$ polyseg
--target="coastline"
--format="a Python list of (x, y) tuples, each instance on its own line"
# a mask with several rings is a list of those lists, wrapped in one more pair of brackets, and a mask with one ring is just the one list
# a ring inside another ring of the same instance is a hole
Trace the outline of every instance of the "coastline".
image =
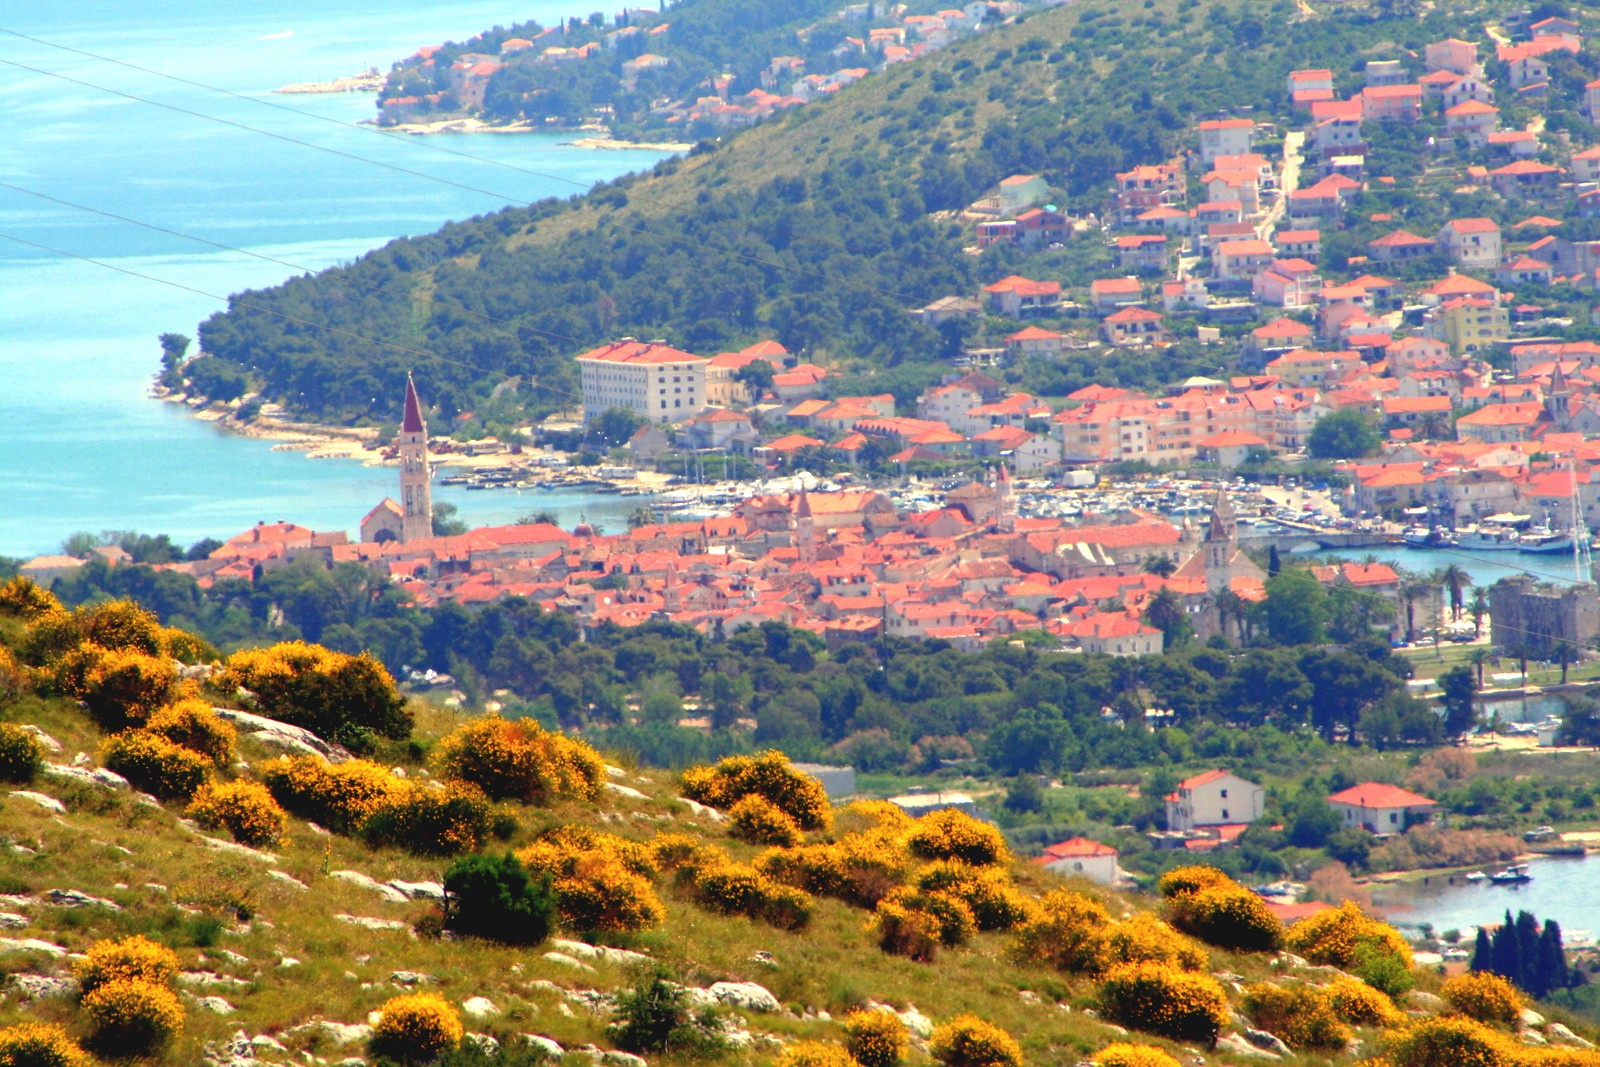
[(320, 81), (289, 84), (273, 90), (273, 94), (296, 95), (331, 94), (361, 92), (378, 92), (383, 86), (386, 77), (374, 68), (359, 74), (345, 76), (325, 81)]
[[(548, 132), (572, 132), (552, 129), (524, 120), (511, 123), (491, 123), (471, 117), (462, 117), (422, 122), (410, 122), (379, 126), (375, 120), (363, 120), (363, 124), (373, 126), (383, 132), (401, 133), (414, 136), (426, 136), (438, 134), (518, 134)], [(607, 134), (598, 133), (558, 142), (561, 146), (590, 150), (638, 150), (682, 153), (694, 148), (691, 143), (665, 141), (660, 142), (619, 140)]]

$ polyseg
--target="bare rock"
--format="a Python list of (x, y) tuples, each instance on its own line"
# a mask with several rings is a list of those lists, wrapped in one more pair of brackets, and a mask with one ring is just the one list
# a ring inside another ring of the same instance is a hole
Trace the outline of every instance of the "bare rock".
[(30, 724), (21, 724), (21, 730), (33, 736), (45, 750), (53, 754), (63, 752), (63, 747), (60, 742), (36, 725)]
[(475, 996), (469, 998), (462, 1002), (462, 1009), (465, 1014), (473, 1018), (488, 1018), (499, 1014), (500, 1010), (494, 1002), (487, 997)]
[(266, 872), (268, 877), (301, 890), (308, 890), (309, 886), (286, 872), (277, 869), (273, 869)]
[(221, 987), (226, 988), (245, 989), (250, 987), (251, 981), (222, 975), (209, 971), (185, 971), (178, 973), (177, 982), (185, 987), (202, 988)]
[(647, 795), (641, 791), (631, 787), (610, 782), (606, 782), (603, 787), (610, 793), (630, 799), (645, 801), (649, 799)]
[(1546, 1022), (1545, 1016), (1529, 1008), (1524, 1008), (1520, 1013), (1518, 1022), (1520, 1026), (1530, 1028), (1539, 1028), (1544, 1026)]
[(1285, 952), (1280, 954), (1270, 961), (1270, 966), (1279, 969), (1300, 969), (1310, 967), (1309, 961), (1295, 954)]
[(12, 790), (9, 795), (37, 806), (52, 814), (65, 815), (67, 811), (65, 805), (55, 798), (45, 794), (29, 790)]
[(1279, 1038), (1270, 1032), (1253, 1028), (1245, 1028), (1242, 1032), (1242, 1036), (1251, 1044), (1257, 1048), (1273, 1052), (1281, 1057), (1292, 1055), (1290, 1048)]
[(391, 973), (390, 981), (399, 985), (410, 987), (429, 984), (436, 984), (438, 980), (435, 976), (422, 972), (406, 970), (398, 970)]
[(397, 920), (357, 916), (340, 913), (333, 916), (335, 920), (373, 931), (404, 930), (410, 931), (410, 927), (407, 923)]
[(28, 926), (30, 921), (26, 916), (11, 912), (0, 912), (0, 929), (19, 929)]
[(229, 950), (224, 949), (216, 951), (216, 955), (228, 963), (237, 966), (243, 966), (247, 965), (251, 962), (249, 958), (240, 954)]
[(445, 896), (444, 890), (441, 884), (437, 882), (411, 882), (400, 880), (392, 880), (386, 885), (400, 893), (405, 899), (410, 900), (422, 899), (436, 901), (443, 901)]
[(1420, 990), (1414, 989), (1405, 994), (1407, 1006), (1433, 1013), (1443, 1013), (1447, 1008), (1447, 1004), (1443, 999), (1435, 994)]
[(491, 1035), (470, 1032), (464, 1035), (464, 1040), (474, 1046), (486, 1056), (492, 1058), (498, 1054), (500, 1047), (499, 1041)]
[(18, 939), (0, 938), (0, 953), (17, 952), (39, 952), (54, 957), (61, 957), (67, 955), (67, 950), (59, 945), (37, 939)]
[(120, 906), (108, 899), (94, 896), (75, 889), (51, 889), (44, 894), (44, 901), (53, 906), (69, 908), (96, 906), (106, 908), (113, 911), (121, 911)]
[(698, 817), (707, 819), (713, 822), (723, 822), (725, 818), (722, 812), (693, 800), (681, 796), (676, 799), (687, 806), (692, 814)]
[(218, 707), (213, 710), (220, 717), (236, 726), (241, 732), (250, 734), (259, 741), (300, 754), (320, 755), (335, 764), (351, 759), (351, 754), (342, 746), (326, 741), (311, 731), (260, 715), (238, 710)]
[(567, 967), (591, 973), (595, 971), (594, 967), (574, 957), (563, 952), (549, 951), (542, 954), (542, 958), (556, 964)]
[(1230, 1053), (1244, 1057), (1263, 1058), (1276, 1060), (1280, 1058), (1278, 1054), (1256, 1047), (1241, 1035), (1230, 1032), (1219, 1037), (1215, 1046), (1216, 1051)]
[(647, 1061), (641, 1057), (633, 1054), (617, 1050), (607, 1050), (602, 1054), (600, 1062), (615, 1067), (648, 1067)]
[(1596, 1045), (1575, 1033), (1562, 1023), (1550, 1023), (1545, 1028), (1545, 1033), (1549, 1041), (1554, 1044), (1593, 1050)]
[(6, 984), (6, 988), (18, 990), (26, 999), (40, 999), (50, 997), (66, 997), (75, 995), (79, 988), (77, 981), (71, 978), (32, 974), (11, 974)]
[(1520, 1041), (1525, 1045), (1542, 1047), (1550, 1044), (1544, 1035), (1535, 1030), (1523, 1030), (1518, 1035)]
[(196, 999), (196, 1006), (203, 1010), (223, 1016), (230, 1015), (235, 1011), (234, 1006), (225, 999), (219, 996), (206, 996)]
[(46, 763), (43, 769), (44, 776), (59, 780), (75, 782), (93, 787), (124, 791), (130, 790), (131, 786), (126, 778), (106, 768), (91, 768), (83, 766)]
[(554, 949), (573, 957), (588, 960), (598, 959), (609, 963), (625, 966), (649, 962), (651, 957), (644, 953), (606, 946), (596, 946), (585, 943), (563, 939), (553, 939), (550, 943)]
[(705, 992), (717, 1002), (741, 1010), (764, 1012), (777, 1012), (782, 1010), (782, 1005), (771, 992), (759, 984), (747, 982), (717, 982), (706, 988)]
[(605, 772), (609, 778), (620, 780), (627, 778), (627, 773), (623, 768), (607, 764), (604, 768)]
[(292, 957), (283, 957), (277, 965), (279, 969), (291, 969), (302, 965), (300, 960)]
[(557, 1041), (542, 1035), (525, 1033), (520, 1035), (527, 1044), (542, 1051), (552, 1060), (560, 1060), (566, 1051)]
[(331, 877), (365, 888), (377, 893), (386, 900), (395, 903), (405, 903), (408, 899), (404, 893), (390, 885), (380, 883), (369, 876), (353, 870), (338, 870), (331, 872)]
[(343, 1045), (367, 1041), (371, 1037), (373, 1030), (372, 1025), (362, 1024), (348, 1024), (324, 1020), (315, 1020), (285, 1031), (289, 1036), (315, 1032), (323, 1034), (336, 1044)]

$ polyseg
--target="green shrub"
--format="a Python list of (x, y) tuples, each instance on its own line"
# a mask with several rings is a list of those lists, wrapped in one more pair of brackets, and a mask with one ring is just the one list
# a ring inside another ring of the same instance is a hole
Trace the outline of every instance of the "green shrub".
[(182, 1028), (185, 1013), (175, 993), (166, 987), (138, 979), (117, 979), (100, 986), (84, 996), (81, 1006), (90, 1023), (92, 1035), (90, 1044), (97, 1050), (111, 1056), (134, 1056), (150, 1054), (160, 1049)]
[(484, 856), (464, 857), (455, 861), (446, 872), (443, 884), (446, 894), (444, 927), (457, 933), (513, 945), (534, 945), (548, 938), (556, 916), (557, 904), (548, 876), (531, 881), (524, 866), (509, 852), (500, 857)]
[(146, 731), (132, 730), (113, 735), (104, 745), (103, 762), (106, 767), (126, 778), (136, 788), (163, 799), (186, 799), (193, 796), (207, 780), (211, 762), (199, 754)]
[(79, 609), (75, 614), (85, 640), (106, 650), (135, 652), (154, 657), (164, 657), (167, 653), (164, 629), (155, 614), (132, 600), (118, 599)]
[(0, 782), (23, 784), (30, 783), (43, 770), (45, 751), (44, 746), (32, 733), (15, 724), (9, 723), (0, 723)]
[(456, 1009), (441, 996), (430, 992), (396, 996), (383, 1004), (370, 1041), (372, 1054), (406, 1064), (425, 1064), (460, 1046), (465, 1032)]
[(715, 1017), (708, 1011), (697, 1015), (690, 1010), (684, 988), (659, 972), (642, 976), (632, 988), (620, 990), (616, 995), (616, 1009), (610, 1032), (618, 1047), (634, 1053), (668, 1054), (692, 1056), (719, 1050), (724, 1044), (715, 1031)]

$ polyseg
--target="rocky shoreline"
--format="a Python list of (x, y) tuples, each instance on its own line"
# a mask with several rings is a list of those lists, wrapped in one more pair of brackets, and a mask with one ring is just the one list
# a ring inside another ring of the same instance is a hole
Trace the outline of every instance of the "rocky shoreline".
[[(365, 120), (366, 124), (373, 125), (382, 131), (420, 136), (450, 133), (473, 134), (518, 134), (548, 132), (570, 132), (555, 130), (523, 120), (511, 123), (491, 123), (471, 117), (460, 117), (423, 122), (413, 122), (379, 126), (375, 120)], [(559, 142), (562, 146), (595, 150), (641, 150), (665, 152), (687, 152), (694, 146), (689, 143), (664, 141), (652, 142), (620, 140), (602, 132)]]

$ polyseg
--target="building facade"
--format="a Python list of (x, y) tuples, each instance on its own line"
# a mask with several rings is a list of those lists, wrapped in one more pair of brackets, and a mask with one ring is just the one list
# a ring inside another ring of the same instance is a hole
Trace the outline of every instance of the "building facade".
[(708, 360), (655, 341), (645, 343), (628, 338), (577, 356), (581, 379), (586, 424), (613, 408), (630, 411), (652, 422), (677, 421), (693, 416), (706, 406), (706, 369)]

